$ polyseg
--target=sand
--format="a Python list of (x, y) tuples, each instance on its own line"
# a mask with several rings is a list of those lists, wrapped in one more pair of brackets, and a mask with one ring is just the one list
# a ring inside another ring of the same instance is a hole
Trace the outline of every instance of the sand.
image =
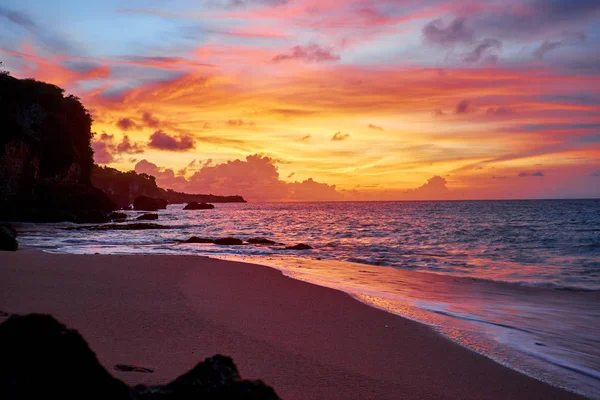
[[(26, 248), (15, 253), (0, 252), (0, 310), (9, 313), (49, 313), (68, 326), (79, 330), (96, 353), (101, 363), (116, 376), (131, 384), (165, 383), (188, 370), (205, 358), (219, 353), (232, 356), (243, 378), (262, 378), (284, 399), (572, 399), (579, 397), (516, 372), (451, 342), (424, 325), (366, 306), (344, 293), (284, 277), (279, 271), (263, 266), (191, 256), (58, 255)], [(129, 364), (153, 369), (155, 373), (119, 372), (112, 367), (117, 364)]]

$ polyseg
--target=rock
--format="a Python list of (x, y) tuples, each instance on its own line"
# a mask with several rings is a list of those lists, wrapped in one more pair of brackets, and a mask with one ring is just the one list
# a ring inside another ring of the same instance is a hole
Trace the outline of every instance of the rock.
[(157, 214), (147, 213), (149, 214), (144, 214), (136, 218), (136, 220), (145, 220), (143, 221), (157, 220), (158, 218), (158, 214)]
[[(32, 314), (25, 316), (13, 315), (0, 325), (0, 399), (32, 399), (53, 398), (71, 400), (81, 399), (102, 400), (185, 400), (200, 399), (279, 400), (277, 393), (262, 381), (242, 380), (232, 358), (220, 355), (208, 358), (198, 364), (191, 370), (165, 385), (150, 386), (138, 385), (133, 388), (111, 375), (98, 361), (96, 356), (80, 334), (75, 330), (69, 329), (49, 315)], [(133, 372), (152, 373), (153, 369), (125, 364), (118, 364), (113, 369), (123, 373)]]
[(18, 243), (16, 239), (17, 237), (17, 233), (12, 226), (8, 225), (0, 225), (0, 251), (16, 251), (18, 248)]
[(160, 209), (166, 209), (168, 202), (163, 199), (153, 198), (145, 196), (139, 196), (134, 200), (134, 204), (133, 206), (134, 210), (149, 211), (156, 211)]
[(44, 398), (77, 399), (85, 398), (98, 400), (111, 399), (130, 399), (129, 386), (110, 375), (99, 363), (94, 353), (77, 331), (68, 329), (51, 316), (31, 314), (26, 316), (13, 315), (0, 325), (0, 399), (40, 399)]
[(127, 218), (127, 214), (124, 213), (114, 212), (110, 214), (109, 214), (108, 218), (112, 221), (122, 221), (126, 219)]
[(264, 245), (282, 245), (282, 243), (279, 243), (268, 239), (262, 238), (250, 238), (249, 240), (248, 238), (248, 243)]
[(184, 210), (199, 210), (214, 209), (215, 207), (214, 205), (205, 203), (204, 202), (200, 203), (194, 202), (189, 202), (184, 208)]
[(243, 241), (237, 238), (229, 237), (225, 238), (222, 238), (214, 240), (214, 244), (219, 245), (243, 245), (244, 243)]
[(301, 243), (294, 246), (289, 246), (285, 247), (285, 250), (308, 250), (313, 249), (311, 246)]
[(170, 227), (165, 225), (149, 223), (133, 223), (129, 224), (108, 224), (92, 226), (77, 227), (73, 227), (65, 228), (67, 230), (124, 230), (142, 230), (165, 229), (170, 229)]
[(184, 242), (185, 243), (214, 243), (214, 241), (213, 239), (203, 238), (192, 236), (194, 237), (192, 237)]

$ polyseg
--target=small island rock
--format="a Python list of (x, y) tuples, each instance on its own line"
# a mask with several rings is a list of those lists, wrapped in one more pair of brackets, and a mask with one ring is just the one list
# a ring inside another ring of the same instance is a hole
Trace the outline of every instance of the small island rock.
[(308, 250), (313, 249), (311, 246), (306, 244), (301, 243), (294, 246), (289, 246), (285, 247), (285, 250)]
[(254, 244), (265, 245), (282, 245), (282, 243), (279, 243), (268, 239), (262, 238), (250, 238), (249, 240), (248, 238), (248, 243)]
[(200, 210), (213, 209), (216, 207), (212, 204), (204, 203), (205, 202), (200, 203), (196, 202), (189, 202), (184, 208), (184, 210)]
[(145, 196), (138, 196), (134, 201), (134, 209), (142, 211), (156, 211), (160, 209), (165, 209), (168, 203), (165, 199), (153, 198)]
[(146, 213), (148, 214), (144, 214), (136, 218), (136, 220), (145, 221), (157, 220), (158, 218), (158, 214)]
[(214, 240), (214, 244), (221, 245), (243, 245), (244, 243), (241, 239), (230, 237), (226, 237), (228, 238), (222, 238)]

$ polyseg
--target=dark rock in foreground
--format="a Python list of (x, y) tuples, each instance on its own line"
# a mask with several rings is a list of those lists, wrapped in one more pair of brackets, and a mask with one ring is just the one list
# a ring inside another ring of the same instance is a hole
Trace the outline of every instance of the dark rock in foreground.
[(219, 245), (243, 245), (244, 243), (241, 239), (229, 237), (227, 238), (222, 238), (214, 240), (214, 244)]
[(145, 196), (139, 196), (134, 200), (134, 204), (133, 206), (135, 210), (146, 211), (156, 211), (160, 209), (166, 209), (168, 203), (165, 199), (153, 198)]
[(68, 230), (80, 230), (84, 229), (95, 230), (141, 230), (164, 229), (169, 229), (170, 227), (165, 225), (149, 223), (133, 223), (129, 224), (110, 224), (91, 226), (79, 227), (75, 227), (65, 228)]
[(10, 225), (6, 224), (6, 225), (2, 224), (0, 227), (0, 251), (14, 251), (18, 250), (17, 233), (15, 229)]
[(202, 244), (205, 243), (214, 243), (214, 240), (212, 239), (207, 238), (203, 238), (192, 236), (194, 237), (192, 237), (184, 242), (185, 243), (191, 243), (189, 244), (198, 243)]
[(254, 244), (267, 245), (282, 245), (284, 244), (280, 243), (267, 239), (263, 238), (250, 238), (249, 240), (248, 238), (248, 243)]
[(209, 204), (202, 202), (203, 203), (193, 202), (189, 202), (184, 208), (184, 210), (200, 210), (213, 209), (216, 207), (212, 204)]
[[(273, 389), (261, 381), (242, 380), (236, 367), (231, 358), (219, 354), (198, 364), (190, 371), (166, 385), (148, 387), (141, 384), (132, 388), (113, 376), (99, 363), (95, 354), (76, 330), (68, 329), (57, 321), (52, 316), (31, 314), (26, 316), (12, 316), (0, 325), (0, 398), (8, 400), (17, 399), (44, 399), (49, 398), (73, 400), (78, 399), (103, 400), (145, 400), (240, 399), (256, 399), (275, 400), (279, 398)], [(121, 372), (135, 372), (138, 367), (119, 365)], [(137, 372), (151, 373), (153, 371), (146, 369)]]
[(157, 220), (158, 218), (158, 214), (157, 214), (147, 213), (149, 214), (144, 214), (136, 218), (136, 220), (142, 220), (146, 221)]
[(285, 247), (285, 250), (308, 250), (313, 249), (311, 246), (306, 244), (301, 243), (294, 246), (289, 246)]

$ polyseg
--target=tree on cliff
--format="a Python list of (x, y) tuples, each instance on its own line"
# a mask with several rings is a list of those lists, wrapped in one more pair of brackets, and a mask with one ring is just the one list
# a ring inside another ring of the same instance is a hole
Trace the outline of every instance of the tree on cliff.
[(0, 214), (16, 213), (7, 217), (17, 218), (33, 209), (51, 209), (80, 213), (80, 211), (93, 209), (105, 211), (113, 206), (102, 192), (91, 186), (91, 176), (94, 163), (91, 145), (91, 116), (77, 97), (71, 95), (65, 96), (63, 88), (31, 79), (17, 79), (7, 74), (0, 74), (0, 169)]

